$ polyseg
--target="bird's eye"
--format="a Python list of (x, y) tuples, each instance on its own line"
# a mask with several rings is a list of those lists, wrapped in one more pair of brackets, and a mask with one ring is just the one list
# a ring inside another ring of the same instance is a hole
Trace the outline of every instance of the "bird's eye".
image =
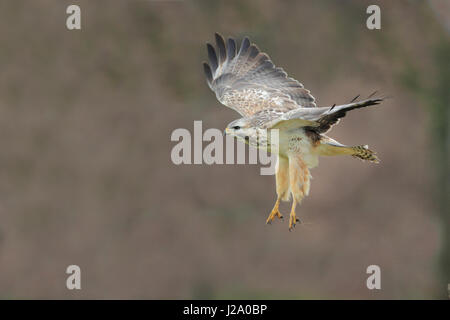
[(237, 130), (238, 130), (242, 127), (238, 126), (233, 126), (232, 129)]

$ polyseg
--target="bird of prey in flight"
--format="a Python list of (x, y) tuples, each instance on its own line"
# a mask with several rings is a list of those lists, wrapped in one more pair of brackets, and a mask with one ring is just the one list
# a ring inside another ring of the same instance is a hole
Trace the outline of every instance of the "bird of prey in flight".
[[(226, 133), (257, 147), (277, 152), (276, 179), (276, 187), (277, 199), (272, 211), (265, 222), (270, 224), (274, 219), (283, 217), (279, 210), (280, 200), (289, 201), (292, 194), (292, 205), (289, 222), (289, 231), (299, 222), (295, 211), (296, 207), (310, 191), (310, 169), (318, 165), (318, 156), (348, 155), (372, 162), (378, 162), (376, 154), (365, 145), (353, 146), (346, 146), (325, 135), (326, 132), (351, 110), (379, 104), (384, 99), (368, 97), (364, 100), (355, 101), (357, 97), (347, 104), (324, 107), (317, 107), (313, 96), (300, 82), (288, 76), (284, 70), (274, 65), (267, 54), (261, 52), (255, 44), (251, 44), (248, 38), (244, 38), (239, 50), (234, 39), (230, 38), (225, 42), (224, 37), (215, 33), (216, 49), (208, 42), (207, 47), (209, 62), (203, 64), (208, 85), (215, 93), (218, 100), (224, 105), (237, 111), (242, 117), (230, 123), (225, 129)], [(278, 142), (271, 141), (271, 131), (278, 128)]]

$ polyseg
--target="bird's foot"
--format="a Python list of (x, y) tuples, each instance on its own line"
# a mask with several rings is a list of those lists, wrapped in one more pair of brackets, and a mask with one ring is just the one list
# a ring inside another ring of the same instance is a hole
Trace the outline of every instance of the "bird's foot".
[(300, 219), (296, 217), (296, 215), (295, 211), (291, 211), (290, 215), (289, 224), (289, 231), (292, 231), (298, 222), (300, 225), (301, 223)]
[(278, 208), (278, 205), (276, 205), (273, 209), (269, 216), (268, 217), (266, 221), (266, 224), (271, 224), (271, 223), (275, 218), (276, 217), (280, 219), (283, 219), (283, 215), (280, 212)]

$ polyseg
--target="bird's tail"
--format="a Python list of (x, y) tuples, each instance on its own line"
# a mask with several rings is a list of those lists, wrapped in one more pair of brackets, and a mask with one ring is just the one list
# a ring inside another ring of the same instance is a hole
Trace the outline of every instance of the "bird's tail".
[(379, 163), (379, 159), (377, 157), (375, 152), (369, 149), (367, 145), (362, 145), (358, 146), (354, 146), (349, 148), (354, 152), (351, 155), (356, 158), (358, 158), (365, 161), (371, 161), (369, 162)]
[(346, 155), (350, 155), (356, 158), (366, 161), (377, 163), (379, 162), (375, 152), (369, 149), (367, 145), (351, 146), (347, 146), (340, 143), (326, 136), (322, 136), (322, 140), (318, 148), (319, 155), (323, 156)]

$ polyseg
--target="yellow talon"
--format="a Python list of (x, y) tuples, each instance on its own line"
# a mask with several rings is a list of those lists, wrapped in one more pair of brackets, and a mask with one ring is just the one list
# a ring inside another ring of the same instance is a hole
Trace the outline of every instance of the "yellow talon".
[(271, 224), (271, 223), (275, 218), (276, 217), (280, 219), (284, 218), (283, 217), (279, 210), (279, 206), (280, 198), (278, 198), (272, 211), (266, 221), (266, 224)]
[(291, 212), (290, 216), (289, 225), (289, 229), (290, 231), (294, 229), (293, 228), (297, 225), (295, 224), (300, 221), (296, 216), (295, 212)]
[(295, 227), (297, 222), (301, 222), (300, 221), (296, 216), (295, 208), (297, 203), (297, 202), (294, 198), (292, 208), (290, 213), (289, 226), (289, 231), (292, 231), (294, 227)]

